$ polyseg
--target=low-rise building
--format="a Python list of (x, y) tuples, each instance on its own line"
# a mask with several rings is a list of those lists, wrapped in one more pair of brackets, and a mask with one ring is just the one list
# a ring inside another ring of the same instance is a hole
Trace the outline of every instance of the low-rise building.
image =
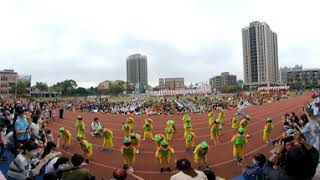
[(180, 90), (185, 89), (184, 80), (184, 78), (159, 78), (159, 84), (158, 88), (161, 90)]
[(306, 86), (311, 86), (313, 87), (320, 86), (320, 69), (307, 69), (305, 70), (296, 70), (288, 71), (287, 74), (287, 81), (288, 85), (296, 84), (297, 83)]
[(18, 76), (17, 72), (14, 72), (14, 70), (2, 70), (4, 71), (0, 71), (0, 96), (10, 96), (15, 94), (15, 89)]
[(299, 71), (303, 70), (302, 64), (301, 66), (297, 65), (294, 66), (296, 67), (288, 67), (286, 66), (282, 68), (280, 68), (280, 83), (283, 84), (287, 84), (288, 81), (286, 80), (288, 79), (287, 76), (288, 72), (291, 71)]
[(228, 73), (230, 72), (224, 72), (219, 76), (215, 76), (209, 80), (210, 86), (214, 89), (220, 90), (223, 86), (233, 86), (237, 85), (237, 79), (236, 75), (232, 75)]

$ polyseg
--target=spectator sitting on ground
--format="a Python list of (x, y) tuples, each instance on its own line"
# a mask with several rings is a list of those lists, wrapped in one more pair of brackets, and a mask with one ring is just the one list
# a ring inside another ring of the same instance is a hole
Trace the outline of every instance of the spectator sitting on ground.
[(93, 136), (100, 136), (101, 134), (99, 130), (101, 127), (102, 129), (101, 123), (100, 123), (98, 118), (96, 117), (95, 117), (93, 122), (91, 124), (92, 129), (91, 134)]
[(176, 168), (181, 172), (176, 173), (175, 175), (171, 176), (170, 180), (208, 180), (206, 175), (201, 171), (195, 170), (191, 167), (191, 164), (189, 160), (187, 159), (181, 159), (176, 162)]
[(76, 153), (76, 154), (73, 155), (71, 159), (72, 166), (62, 171), (61, 180), (69, 180), (73, 179), (82, 180), (94, 180), (95, 178), (96, 177), (92, 176), (88, 169), (84, 168), (83, 167), (84, 159), (81, 155)]
[(245, 180), (253, 180), (260, 179), (264, 177), (263, 166), (264, 165), (266, 161), (266, 157), (262, 154), (258, 154), (253, 157), (253, 163), (245, 167), (243, 167), (243, 171), (242, 178)]

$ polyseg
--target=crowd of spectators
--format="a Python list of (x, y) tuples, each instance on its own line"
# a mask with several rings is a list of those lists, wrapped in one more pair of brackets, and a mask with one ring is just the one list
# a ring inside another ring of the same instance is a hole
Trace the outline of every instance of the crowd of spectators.
[(302, 107), (304, 113), (299, 116), (295, 113), (285, 114), (283, 117), (283, 127), (284, 131), (282, 137), (273, 141), (274, 147), (269, 158), (262, 154), (258, 154), (253, 157), (253, 163), (248, 165), (242, 165), (243, 172), (242, 177), (245, 180), (267, 179), (276, 180), (316, 180), (320, 179), (319, 152), (320, 154), (320, 116), (319, 112), (320, 102), (320, 95), (317, 90), (312, 97), (312, 101)]
[[(225, 108), (236, 107), (239, 102), (245, 99), (240, 96), (231, 96), (214, 99), (210, 99), (206, 97), (200, 98), (189, 98), (183, 99), (177, 98), (173, 100), (164, 99), (151, 101), (140, 101), (116, 104), (117, 103), (74, 103), (58, 101), (44, 102), (29, 101), (24, 103), (20, 101), (9, 103), (4, 100), (0, 101), (0, 130), (1, 134), (0, 143), (0, 161), (7, 161), (3, 151), (11, 152), (14, 156), (14, 160), (10, 164), (9, 170), (6, 175), (8, 180), (23, 179), (33, 179), (42, 174), (46, 180), (64, 179), (73, 179), (84, 180), (95, 179), (95, 175), (91, 174), (87, 167), (88, 162), (79, 154), (73, 154), (71, 158), (63, 155), (59, 150), (59, 143), (56, 142), (51, 132), (47, 127), (47, 123), (58, 118), (62, 108), (72, 110), (117, 113), (153, 113), (157, 114), (166, 113), (176, 113), (187, 109), (201, 112), (205, 112), (209, 109), (216, 108)], [(313, 96), (313, 101), (304, 107), (304, 113), (300, 117), (294, 113), (284, 115), (283, 119), (284, 125), (284, 133), (282, 138), (274, 141), (275, 145), (275, 149), (268, 160), (264, 154), (258, 154), (254, 156), (253, 163), (247, 166), (243, 165), (243, 179), (256, 179), (256, 177), (265, 177), (271, 179), (307, 179), (312, 179), (316, 173), (319, 160), (320, 143), (319, 112), (319, 92)], [(181, 159), (176, 162), (177, 173), (170, 178), (173, 180), (188, 179), (205, 180), (218, 179), (209, 168), (203, 171), (199, 171), (192, 168), (189, 160), (185, 159)], [(144, 178), (138, 176), (131, 171), (120, 168), (115, 170), (109, 179), (121, 180), (129, 177), (140, 180)], [(254, 104), (259, 101), (250, 96), (245, 98), (248, 104)], [(99, 122), (97, 118), (92, 124), (92, 130), (99, 128)], [(262, 101), (279, 100), (278, 98), (272, 97), (264, 98), (261, 96)], [(92, 135), (96, 135), (94, 130)], [(317, 178), (319, 178), (319, 167), (318, 174)]]

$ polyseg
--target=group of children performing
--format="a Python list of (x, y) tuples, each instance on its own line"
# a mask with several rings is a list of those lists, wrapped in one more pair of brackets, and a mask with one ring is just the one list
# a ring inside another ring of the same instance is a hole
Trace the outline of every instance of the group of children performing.
[[(134, 131), (134, 120), (132, 117), (128, 117), (122, 126), (124, 137), (123, 144), (121, 148), (121, 153), (124, 158), (124, 167), (132, 169), (133, 165), (135, 161), (136, 155), (140, 153), (140, 148), (141, 140), (143, 140), (149, 139), (155, 142), (156, 149), (155, 156), (161, 165), (160, 172), (171, 171), (169, 165), (171, 161), (175, 161), (175, 151), (170, 145), (173, 135), (176, 130), (174, 121), (169, 119), (166, 123), (166, 127), (163, 134), (153, 134), (153, 120), (149, 118), (144, 120), (143, 129), (143, 138), (141, 139), (141, 135), (135, 132)], [(190, 115), (186, 112), (182, 117), (186, 150), (188, 152), (192, 152), (194, 157), (194, 161), (196, 168), (201, 169), (208, 166), (208, 162), (207, 158), (209, 145), (206, 141), (202, 141), (198, 146), (195, 141), (196, 135), (193, 130)], [(237, 132), (231, 137), (231, 142), (233, 145), (233, 156), (236, 162), (240, 164), (243, 159), (245, 145), (248, 143), (248, 139), (250, 136), (246, 133), (246, 129), (252, 118), (248, 115), (235, 113), (231, 121), (231, 126)], [(215, 118), (214, 111), (208, 112), (208, 118), (210, 130), (210, 137), (213, 143), (213, 146), (220, 144), (219, 137), (222, 132), (223, 123), (225, 118), (225, 112), (220, 109), (217, 118)], [(76, 136), (80, 146), (84, 153), (84, 158), (90, 158), (93, 153), (93, 145), (89, 141), (85, 139), (85, 124), (82, 120), (82, 116), (78, 116), (76, 124), (77, 134)], [(98, 128), (103, 138), (102, 149), (100, 150), (111, 152), (113, 147), (113, 132), (107, 128)], [(69, 130), (63, 127), (60, 127), (59, 131), (64, 140), (63, 148), (68, 151), (71, 141), (71, 134)], [(267, 117), (263, 132), (263, 140), (267, 143), (271, 142), (270, 140), (270, 136), (272, 128), (272, 119)]]

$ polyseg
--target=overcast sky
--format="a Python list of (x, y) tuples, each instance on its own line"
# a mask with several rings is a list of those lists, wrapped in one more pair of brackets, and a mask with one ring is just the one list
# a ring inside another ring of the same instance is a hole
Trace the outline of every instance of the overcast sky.
[(0, 5), (0, 69), (13, 69), (22, 74), (32, 74), (33, 85), (36, 81), (44, 81), (50, 84), (66, 79), (75, 79), (81, 87), (95, 86), (103, 80), (126, 80), (126, 56), (137, 52), (148, 56), (149, 84), (157, 85), (159, 77), (184, 77), (187, 83), (192, 82), (207, 81), (211, 77), (224, 71), (228, 71), (243, 79), (242, 66), (243, 62), (241, 29), (248, 26), (250, 22), (255, 20), (267, 22), (273, 31), (278, 34), (279, 59), (279, 66), (301, 64), (306, 68), (320, 68), (320, 62), (320, 5), (319, 0), (296, 1), (292, 0), (269, 0), (265, 1), (237, 0), (156, 0), (112, 0), (91, 1), (71, 0), (41, 0), (37, 1), (29, 0), (1, 0)]

